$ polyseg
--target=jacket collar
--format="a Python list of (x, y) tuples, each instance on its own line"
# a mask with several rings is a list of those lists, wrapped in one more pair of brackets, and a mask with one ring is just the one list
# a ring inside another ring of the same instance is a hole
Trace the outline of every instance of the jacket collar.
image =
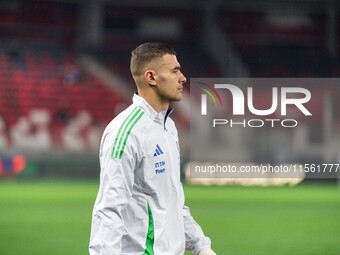
[(156, 122), (161, 124), (164, 123), (164, 128), (166, 123), (167, 118), (171, 113), (174, 109), (172, 108), (168, 108), (170, 109), (158, 112), (156, 112), (156, 111), (145, 99), (141, 97), (136, 93), (135, 93), (133, 97), (133, 104), (143, 109), (144, 111), (150, 118)]

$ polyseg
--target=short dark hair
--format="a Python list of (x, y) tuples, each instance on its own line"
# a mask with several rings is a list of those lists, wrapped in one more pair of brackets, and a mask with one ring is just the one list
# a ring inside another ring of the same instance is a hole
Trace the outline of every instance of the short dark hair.
[(155, 42), (147, 42), (143, 44), (142, 44), (132, 51), (131, 56), (130, 65), (130, 69), (132, 76), (140, 75), (143, 67), (148, 63), (153, 60), (157, 58), (160, 58), (167, 54), (173, 55), (177, 55), (174, 49), (163, 43)]

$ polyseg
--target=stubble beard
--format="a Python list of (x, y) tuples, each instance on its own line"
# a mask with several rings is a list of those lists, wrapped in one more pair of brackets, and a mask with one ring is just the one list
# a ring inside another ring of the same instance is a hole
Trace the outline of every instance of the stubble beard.
[(171, 95), (164, 93), (160, 93), (159, 96), (161, 100), (161, 101), (166, 102), (170, 102), (168, 103), (180, 101), (181, 100), (183, 96), (182, 92), (178, 91), (177, 93), (180, 93), (177, 95)]

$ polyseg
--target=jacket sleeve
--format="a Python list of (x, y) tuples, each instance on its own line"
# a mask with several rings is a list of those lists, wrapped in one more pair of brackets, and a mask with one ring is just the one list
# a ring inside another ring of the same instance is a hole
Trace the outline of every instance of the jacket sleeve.
[(203, 248), (210, 247), (211, 243), (210, 238), (205, 236), (201, 228), (191, 215), (188, 207), (184, 205), (183, 208), (184, 225), (185, 229), (185, 239), (186, 249), (192, 251), (193, 254), (197, 255)]
[(91, 255), (104, 255), (121, 254), (121, 240), (124, 233), (124, 229), (121, 212), (127, 205), (132, 193), (132, 188), (134, 181), (135, 157), (134, 153), (135, 147), (129, 139), (124, 150), (123, 156), (119, 159), (111, 156), (115, 137), (114, 134), (109, 133), (102, 140), (100, 151), (100, 163), (101, 169), (99, 190), (93, 211), (90, 241), (89, 251)]

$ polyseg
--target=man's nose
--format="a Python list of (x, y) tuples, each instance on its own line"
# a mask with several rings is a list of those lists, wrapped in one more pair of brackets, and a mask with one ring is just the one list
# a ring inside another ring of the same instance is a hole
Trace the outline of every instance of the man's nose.
[(180, 80), (182, 83), (182, 84), (186, 83), (187, 80), (183, 73), (182, 74), (181, 72), (182, 76)]

